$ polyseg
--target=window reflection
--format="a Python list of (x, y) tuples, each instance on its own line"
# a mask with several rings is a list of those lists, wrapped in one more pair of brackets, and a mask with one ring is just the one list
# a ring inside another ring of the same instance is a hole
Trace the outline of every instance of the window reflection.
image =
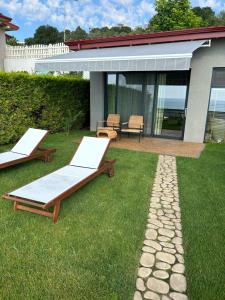
[(225, 68), (223, 69), (214, 69), (213, 74), (211, 92), (209, 104), (206, 131), (205, 139), (208, 140), (213, 140), (219, 142), (224, 140), (225, 134)]

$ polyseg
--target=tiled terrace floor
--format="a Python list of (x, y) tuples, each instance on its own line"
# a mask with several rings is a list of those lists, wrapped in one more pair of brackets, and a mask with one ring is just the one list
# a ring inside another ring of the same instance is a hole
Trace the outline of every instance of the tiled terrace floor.
[(137, 137), (122, 137), (121, 140), (117, 139), (116, 141), (112, 141), (111, 147), (120, 148), (139, 151), (147, 152), (151, 152), (161, 154), (176, 156), (192, 157), (197, 158), (201, 155), (201, 153), (204, 149), (205, 145), (202, 143), (197, 143), (185, 142), (178, 140), (165, 139), (155, 138), (150, 138), (146, 137), (142, 138), (140, 144)]

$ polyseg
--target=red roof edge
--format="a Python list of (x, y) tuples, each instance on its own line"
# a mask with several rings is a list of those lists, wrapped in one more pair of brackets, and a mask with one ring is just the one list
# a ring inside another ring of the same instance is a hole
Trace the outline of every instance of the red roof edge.
[(6, 31), (18, 30), (19, 28), (20, 27), (12, 23), (11, 22), (12, 18), (6, 16), (0, 13), (0, 27), (4, 28), (5, 32)]
[(64, 43), (69, 46), (71, 50), (77, 51), (78, 50), (98, 48), (114, 47), (147, 44), (160, 43), (193, 40), (220, 38), (225, 38), (225, 26), (211, 26), (213, 27), (208, 27), (187, 29), (171, 31), (159, 32), (148, 33), (142, 34), (134, 34), (122, 36), (116, 36), (105, 38), (101, 38), (80, 40), (68, 41)]
[(11, 22), (12, 18), (6, 16), (1, 13), (0, 14), (0, 20), (3, 19), (4, 21)]

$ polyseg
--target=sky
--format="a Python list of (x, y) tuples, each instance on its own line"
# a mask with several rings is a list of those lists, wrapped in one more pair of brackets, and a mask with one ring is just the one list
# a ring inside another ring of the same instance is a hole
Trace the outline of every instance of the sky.
[[(8, 16), (13, 18), (13, 23), (21, 28), (17, 31), (11, 32), (19, 41), (23, 41), (26, 37), (32, 37), (37, 27), (47, 24), (58, 28), (62, 32), (65, 26), (68, 29), (73, 30), (79, 25), (87, 31), (91, 28), (96, 27), (111, 26), (119, 24), (127, 25), (132, 27), (141, 26), (146, 26), (150, 18), (155, 14), (154, 5), (154, 0), (0, 0), (0, 12)], [(225, 0), (192, 0), (191, 2), (193, 6), (209, 6), (217, 12), (225, 8)]]

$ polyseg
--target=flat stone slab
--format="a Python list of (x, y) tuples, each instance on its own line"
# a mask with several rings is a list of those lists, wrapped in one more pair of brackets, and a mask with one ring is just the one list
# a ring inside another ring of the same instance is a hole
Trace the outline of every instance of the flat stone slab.
[(179, 274), (173, 273), (170, 277), (170, 286), (176, 291), (181, 292), (181, 293), (186, 291), (186, 281), (185, 277), (181, 274)]
[(152, 272), (152, 269), (151, 268), (141, 267), (140, 267), (138, 271), (138, 276), (144, 278), (149, 277)]
[(169, 264), (173, 264), (175, 263), (175, 259), (176, 259), (174, 255), (169, 253), (163, 252), (157, 252), (156, 256), (156, 260), (157, 259), (164, 262)]
[(147, 287), (151, 290), (157, 293), (162, 294), (167, 294), (169, 291), (169, 286), (165, 281), (161, 280), (151, 277), (150, 277), (147, 282)]
[(154, 264), (155, 260), (155, 256), (153, 254), (149, 253), (143, 253), (140, 260), (140, 264), (144, 267), (152, 267)]

